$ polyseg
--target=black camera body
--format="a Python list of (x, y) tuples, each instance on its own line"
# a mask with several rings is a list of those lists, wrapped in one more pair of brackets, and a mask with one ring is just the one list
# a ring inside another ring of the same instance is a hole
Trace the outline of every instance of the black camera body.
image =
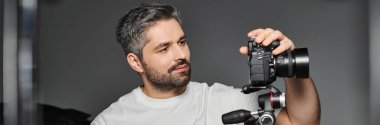
[(255, 38), (251, 38), (248, 42), (248, 53), (249, 57), (248, 60), (248, 64), (250, 68), (250, 83), (254, 86), (265, 86), (270, 84), (275, 81), (277, 76), (280, 77), (292, 77), (296, 76), (298, 78), (307, 78), (309, 75), (309, 61), (307, 48), (296, 48), (294, 51), (288, 50), (285, 52), (275, 56), (271, 52), (280, 45), (280, 42), (277, 40), (273, 42), (268, 46), (264, 46), (261, 44), (256, 43)]
[(275, 72), (273, 62), (274, 64), (274, 58), (272, 54), (272, 50), (279, 46), (279, 42), (277, 41), (274, 42), (268, 46), (264, 46), (256, 43), (254, 38), (251, 38), (248, 42), (248, 52), (249, 56), (248, 60), (248, 64), (250, 68), (250, 83), (257, 86), (263, 86), (276, 80)]

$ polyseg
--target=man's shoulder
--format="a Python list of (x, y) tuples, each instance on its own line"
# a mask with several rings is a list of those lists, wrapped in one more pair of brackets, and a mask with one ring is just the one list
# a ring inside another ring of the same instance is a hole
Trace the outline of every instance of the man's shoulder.
[(223, 93), (230, 92), (234, 90), (234, 87), (219, 83), (216, 82), (212, 84), (211, 85), (204, 82), (199, 82), (191, 81), (187, 87), (188, 89), (193, 90), (196, 92), (200, 92), (200, 91), (209, 93), (210, 94)]
[(187, 88), (193, 89), (208, 88), (209, 88), (209, 85), (207, 83), (203, 82), (190, 81), (187, 86)]
[(104, 125), (110, 121), (115, 120), (113, 119), (118, 119), (124, 115), (126, 114), (125, 111), (132, 108), (133, 109), (131, 106), (135, 97), (134, 90), (129, 93), (122, 96), (115, 102), (114, 102), (105, 109), (95, 117), (96, 118), (92, 121), (91, 125)]
[(230, 89), (234, 87), (230, 86), (216, 82), (215, 82), (211, 85), (207, 84), (209, 83), (203, 82), (190, 81), (189, 84), (188, 88), (189, 87), (198, 88), (204, 88), (215, 89), (213, 88), (220, 89), (218, 88), (225, 89)]
[(195, 82), (191, 81), (193, 82), (190, 82), (188, 88), (192, 90), (196, 93), (201, 93), (209, 98), (210, 101), (210, 99), (212, 100), (214, 99), (219, 100), (220, 98), (224, 98), (229, 97), (232, 95), (230, 94), (239, 93), (240, 93), (240, 90), (234, 88), (234, 87), (219, 83), (216, 82), (211, 85), (206, 84), (208, 83), (203, 83)]
[(129, 93), (122, 96), (115, 102), (114, 102), (105, 109), (96, 117), (94, 121), (96, 121), (98, 119), (103, 119), (104, 121), (104, 117), (110, 117), (121, 116), (119, 115), (124, 114), (123, 112), (128, 108), (130, 108), (130, 105), (133, 105), (135, 97), (135, 93), (136, 89), (135, 89), (130, 92)]

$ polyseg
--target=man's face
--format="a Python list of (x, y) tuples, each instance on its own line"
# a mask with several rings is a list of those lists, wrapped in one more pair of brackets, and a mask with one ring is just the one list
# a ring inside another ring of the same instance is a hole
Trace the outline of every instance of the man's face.
[(144, 47), (142, 51), (143, 53), (142, 65), (144, 69), (144, 73), (147, 79), (154, 86), (159, 89), (165, 90), (169, 90), (177, 88), (186, 86), (190, 79), (191, 70), (190, 61), (190, 53), (189, 48), (185, 39), (185, 35), (179, 23), (174, 19), (167, 20), (162, 20), (157, 22), (153, 26), (148, 28), (145, 33), (147, 38), (148, 42)]

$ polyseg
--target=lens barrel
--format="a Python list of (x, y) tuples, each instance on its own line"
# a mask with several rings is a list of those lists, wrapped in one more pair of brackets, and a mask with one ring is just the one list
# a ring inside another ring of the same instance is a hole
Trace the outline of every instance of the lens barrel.
[(292, 51), (287, 51), (278, 55), (274, 57), (274, 67), (276, 72), (276, 76), (283, 77), (291, 77), (295, 76), (298, 78), (307, 78), (309, 75), (309, 61), (308, 52), (307, 48), (297, 48)]
[(308, 52), (307, 48), (298, 48), (300, 49), (295, 49), (294, 51), (295, 61), (296, 65), (295, 72), (297, 78), (305, 78), (309, 77), (309, 59)]

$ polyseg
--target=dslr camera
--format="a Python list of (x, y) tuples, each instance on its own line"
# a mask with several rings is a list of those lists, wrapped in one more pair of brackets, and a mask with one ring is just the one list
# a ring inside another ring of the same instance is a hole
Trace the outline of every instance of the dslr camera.
[(260, 108), (259, 110), (253, 112), (242, 109), (233, 111), (222, 115), (222, 120), (224, 124), (233, 124), (240, 123), (244, 122), (245, 125), (274, 125), (276, 121), (276, 118), (274, 114), (275, 109), (281, 108), (286, 106), (285, 99), (285, 94), (275, 87), (271, 85), (276, 79), (276, 77), (288, 77), (305, 78), (309, 77), (309, 61), (308, 52), (307, 48), (297, 48), (293, 50), (287, 50), (287, 51), (277, 55), (273, 55), (272, 51), (280, 45), (280, 42), (277, 40), (266, 46), (256, 43), (255, 38), (250, 38), (247, 45), (248, 49), (248, 63), (250, 71), (249, 84), (242, 87), (242, 93), (247, 94), (261, 90), (269, 90), (269, 92), (259, 95), (257, 100)]

